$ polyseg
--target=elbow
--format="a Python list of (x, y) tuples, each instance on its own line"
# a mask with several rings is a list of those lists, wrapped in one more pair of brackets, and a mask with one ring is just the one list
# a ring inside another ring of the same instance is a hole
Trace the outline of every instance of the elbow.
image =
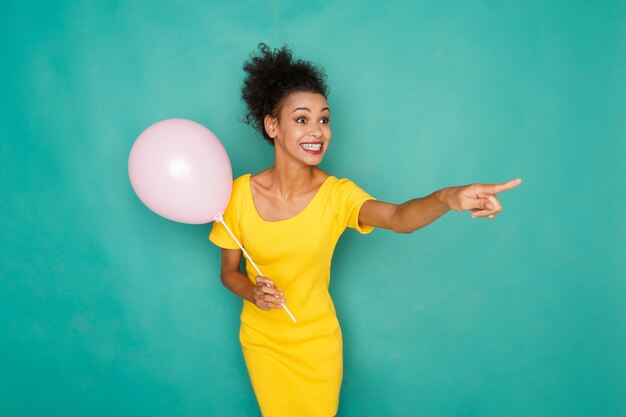
[(397, 205), (394, 210), (388, 221), (389, 229), (396, 233), (401, 234), (409, 234), (418, 229), (410, 226), (404, 214), (403, 209), (404, 205)]
[(390, 229), (394, 232), (400, 234), (409, 234), (413, 233), (416, 229), (407, 227), (407, 226), (395, 224)]
[(420, 222), (410, 221), (405, 218), (399, 215), (394, 215), (391, 220), (389, 229), (399, 234), (411, 234), (418, 230), (427, 225)]
[(400, 233), (406, 235), (410, 234), (417, 230), (417, 228), (411, 227), (404, 222), (400, 216), (396, 215), (391, 218), (391, 222), (389, 229), (395, 233)]
[(228, 288), (227, 281), (228, 281), (227, 276), (228, 278), (228, 273), (225, 271), (221, 271), (220, 275), (220, 279), (223, 286)]
[(242, 275), (240, 270), (229, 269), (225, 269), (220, 272), (220, 279), (223, 286), (229, 289), (231, 288), (233, 284), (237, 282), (239, 279), (238, 275)]
[(401, 234), (409, 234), (413, 233), (417, 229), (409, 226), (400, 221), (393, 221), (391, 225), (390, 230), (391, 230), (396, 233)]

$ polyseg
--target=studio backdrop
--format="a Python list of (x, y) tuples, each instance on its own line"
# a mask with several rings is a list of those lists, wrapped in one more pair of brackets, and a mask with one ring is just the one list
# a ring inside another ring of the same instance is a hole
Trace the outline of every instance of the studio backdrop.
[(273, 47), (290, 46), (295, 55), (324, 67), (330, 87), (333, 139), (321, 168), (338, 177), (348, 177), (379, 200), (400, 203), (447, 186), (523, 179), (523, 185), (500, 196), (505, 210), (492, 221), (454, 212), (409, 236), (378, 229), (366, 236), (347, 230), (335, 251), (330, 288), (343, 330), (345, 363), (339, 415), (343, 417), (417, 416), (548, 417), (626, 416), (626, 4), (622, 1), (585, 2), (505, 1), (440, 2), (400, 1), (296, 2), (292, 1), (2, 1), (0, 5), (0, 97), (0, 416), (46, 416), (260, 416), (243, 361), (238, 336), (241, 301), (220, 284), (220, 251), (207, 240), (212, 225), (185, 225), (159, 217), (144, 206), (131, 189), (127, 168), (130, 146), (146, 127), (165, 118), (186, 118), (205, 125), (219, 137), (231, 158), (234, 176), (261, 171), (273, 162), (273, 150), (243, 120), (244, 109), (240, 96), (244, 62), (260, 41)]

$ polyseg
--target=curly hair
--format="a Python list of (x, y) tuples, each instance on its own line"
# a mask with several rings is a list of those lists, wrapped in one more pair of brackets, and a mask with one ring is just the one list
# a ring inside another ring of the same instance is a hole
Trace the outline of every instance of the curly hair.
[(263, 136), (270, 144), (274, 144), (273, 139), (269, 137), (264, 127), (264, 120), (266, 115), (277, 117), (282, 103), (290, 93), (302, 91), (318, 93), (327, 98), (328, 88), (325, 81), (326, 77), (322, 69), (307, 61), (294, 59), (290, 50), (285, 46), (279, 49), (272, 50), (269, 46), (263, 43), (258, 43), (259, 54), (253, 56), (242, 65), (246, 74), (241, 91), (241, 95), (247, 106), (247, 112), (243, 121), (261, 132)]

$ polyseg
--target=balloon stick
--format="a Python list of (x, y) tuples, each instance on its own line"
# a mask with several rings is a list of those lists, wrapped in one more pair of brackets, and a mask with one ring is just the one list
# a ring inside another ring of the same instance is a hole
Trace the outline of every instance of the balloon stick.
[[(263, 275), (257, 266), (243, 247), (241, 243), (237, 239), (232, 232), (223, 219), (222, 212), (216, 216), (215, 220), (221, 223), (225, 227), (227, 231), (240, 248), (245, 256), (251, 263), (255, 270), (257, 271), (258, 275), (263, 276)], [(282, 307), (287, 313), (295, 324), (297, 322), (295, 318), (289, 310), (286, 305), (287, 304), (282, 304)]]

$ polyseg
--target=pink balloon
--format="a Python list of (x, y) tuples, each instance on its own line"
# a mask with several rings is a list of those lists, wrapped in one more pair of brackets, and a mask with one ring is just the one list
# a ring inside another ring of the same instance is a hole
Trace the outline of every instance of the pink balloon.
[(129, 177), (134, 190), (142, 202), (155, 213), (173, 221), (191, 224), (199, 224), (211, 222), (224, 211), (229, 201), (232, 187), (232, 170), (229, 158), (225, 149), (219, 140), (210, 130), (198, 123), (184, 119), (168, 119), (156, 123), (150, 126), (139, 135), (131, 150), (128, 163)]

